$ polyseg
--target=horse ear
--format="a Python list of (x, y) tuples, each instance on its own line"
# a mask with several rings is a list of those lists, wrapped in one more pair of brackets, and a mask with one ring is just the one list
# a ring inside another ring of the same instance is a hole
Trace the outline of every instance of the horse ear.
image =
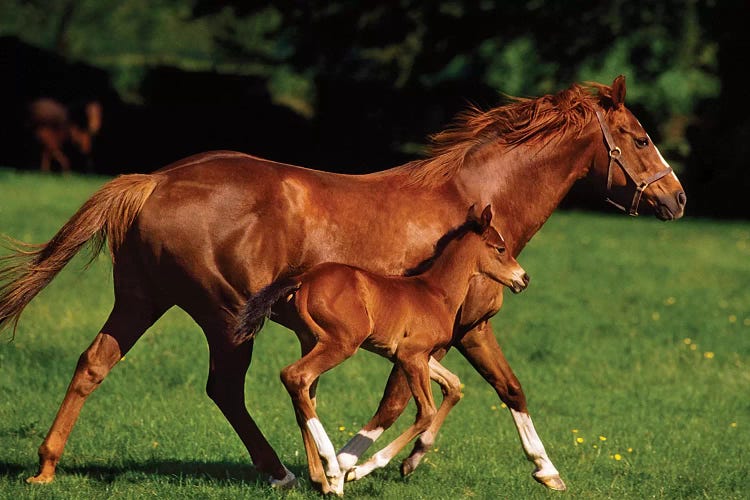
[(613, 80), (612, 89), (612, 93), (611, 100), (612, 98), (613, 107), (616, 109), (623, 105), (624, 103), (626, 92), (625, 75), (620, 75)]
[(480, 223), (483, 229), (487, 229), (490, 226), (493, 215), (492, 212), (491, 205), (487, 205), (484, 209), (481, 215), (480, 219)]

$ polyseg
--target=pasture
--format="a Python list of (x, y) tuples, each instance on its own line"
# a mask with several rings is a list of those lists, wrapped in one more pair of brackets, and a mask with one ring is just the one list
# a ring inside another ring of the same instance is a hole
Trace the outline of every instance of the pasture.
[[(395, 460), (385, 469), (345, 488), (346, 498), (748, 498), (750, 490), (750, 223), (690, 219), (667, 224), (648, 218), (557, 211), (518, 258), (532, 279), (529, 289), (516, 297), (507, 293), (503, 311), (492, 321), (498, 338), (528, 397), (531, 414), (549, 454), (569, 488), (565, 493), (550, 492), (534, 482), (509, 415), (492, 390), (457, 352), (450, 352), (444, 364), (463, 380), (465, 397), (449, 417), (432, 452), (414, 475), (402, 480)], [(308, 483), (304, 451), (288, 397), (277, 376), (281, 368), (299, 356), (295, 335), (271, 323), (260, 333), (248, 377), (247, 402), (255, 419), (289, 468), (302, 478), (299, 490), (275, 493), (254, 473), (243, 445), (204, 391), (208, 352), (202, 333), (186, 314), (174, 309), (162, 318), (118, 365), (86, 404), (60, 463), (57, 481), (47, 486), (28, 486), (23, 480), (37, 471), (36, 451), (51, 424), (79, 356), (104, 322), (113, 301), (109, 258), (102, 253), (84, 273), (87, 255), (80, 255), (33, 301), (22, 317), (15, 340), (6, 331), (0, 340), (0, 498), (318, 498)], [(105, 179), (74, 176), (60, 177), (0, 170), (0, 233), (29, 242), (45, 242)], [(335, 445), (339, 448), (374, 412), (391, 365), (371, 353), (362, 353), (323, 376), (318, 393), (318, 412)], [(413, 404), (403, 418), (377, 442), (383, 445), (412, 422)]]

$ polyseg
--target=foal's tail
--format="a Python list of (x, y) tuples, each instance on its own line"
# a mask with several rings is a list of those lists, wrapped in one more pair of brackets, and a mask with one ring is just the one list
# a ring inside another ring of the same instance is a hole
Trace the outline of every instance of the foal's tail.
[(39, 245), (31, 245), (5, 238), (13, 253), (0, 258), (0, 331), (12, 323), (14, 333), (21, 314), (28, 304), (80, 250), (87, 242), (91, 242), (92, 260), (101, 250), (107, 240), (113, 260), (117, 250), (122, 243), (131, 225), (156, 186), (158, 177), (144, 174), (132, 174), (118, 177), (103, 186), (68, 220), (49, 242)]
[(262, 289), (256, 294), (251, 296), (244, 306), (238, 317), (235, 332), (235, 341), (240, 344), (253, 339), (262, 327), (266, 318), (270, 316), (273, 305), (282, 298), (287, 296), (300, 288), (301, 283), (298, 277), (287, 277), (274, 282)]

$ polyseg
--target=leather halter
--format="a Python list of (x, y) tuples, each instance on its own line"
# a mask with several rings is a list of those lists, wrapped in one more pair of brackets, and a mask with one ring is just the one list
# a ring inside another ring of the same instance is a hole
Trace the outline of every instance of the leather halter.
[[(643, 193), (648, 186), (674, 171), (670, 166), (645, 179), (641, 179), (640, 175), (632, 170), (626, 165), (622, 156), (622, 152), (620, 148), (614, 145), (614, 141), (600, 111), (596, 109), (596, 115), (600, 125), (608, 151), (609, 160), (607, 178), (607, 194), (606, 201), (621, 210), (632, 216), (638, 216), (637, 210)], [(611, 191), (613, 177), (612, 174), (612, 166), (615, 162), (633, 182), (636, 186), (636, 188), (630, 208), (630, 210), (614, 201), (608, 196)]]

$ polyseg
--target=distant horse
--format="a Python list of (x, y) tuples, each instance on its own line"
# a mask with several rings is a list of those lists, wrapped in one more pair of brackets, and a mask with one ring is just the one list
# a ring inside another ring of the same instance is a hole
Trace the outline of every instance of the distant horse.
[[(360, 346), (390, 359), (405, 376), (417, 407), (416, 422), (369, 461), (354, 471), (365, 474), (376, 468), (385, 466), (406, 444), (426, 430), (436, 418), (442, 420), (461, 397), (459, 379), (430, 355), (449, 346), (457, 313), (467, 294), (471, 277), (481, 275), (510, 288), (516, 293), (525, 289), (529, 281), (528, 275), (508, 252), (502, 236), (491, 226), (492, 212), (489, 204), (477, 220), (472, 208), (465, 223), (443, 236), (437, 243), (434, 256), (427, 260), (426, 270), (416, 275), (387, 277), (344, 264), (330, 263), (318, 264), (301, 275), (273, 283), (251, 298), (241, 313), (237, 333), (244, 340), (252, 339), (274, 304), (282, 298), (291, 304), (306, 327), (297, 333), (305, 353), (301, 359), (283, 369), (280, 377), (291, 396), (308, 455), (316, 453), (325, 463), (326, 476), (334, 492), (343, 495), (344, 474), (349, 470), (340, 467), (334, 448), (317, 415), (309, 391), (322, 373), (333, 368), (354, 354)], [(435, 407), (429, 379), (441, 385), (444, 395), (439, 411)]]
[[(245, 377), (253, 348), (253, 340), (237, 346), (234, 336), (235, 316), (249, 296), (271, 283), (328, 261), (346, 263), (381, 274), (400, 274), (429, 256), (437, 238), (465, 220), (465, 206), (492, 204), (498, 227), (502, 226), (510, 255), (517, 256), (578, 179), (587, 176), (597, 183), (609, 199), (632, 215), (648, 210), (664, 221), (682, 217), (686, 200), (683, 188), (640, 124), (624, 105), (625, 80), (618, 76), (611, 85), (574, 85), (556, 94), (533, 99), (518, 99), (489, 111), (469, 110), (454, 126), (435, 136), (431, 156), (377, 173), (358, 176), (334, 174), (281, 164), (234, 152), (211, 152), (189, 157), (153, 173), (125, 175), (108, 182), (83, 205), (49, 242), (32, 250), (22, 248), (7, 257), (0, 273), (0, 325), (16, 325), (24, 308), (90, 239), (96, 252), (108, 241), (113, 260), (115, 301), (112, 312), (89, 348), (83, 353), (51, 429), (39, 449), (40, 469), (30, 482), (51, 482), (65, 445), (85, 401), (113, 367), (155, 321), (174, 305), (184, 309), (204, 330), (210, 351), (207, 391), (239, 435), (258, 470), (271, 476), (273, 484), (294, 481), (247, 411), (244, 400)], [(451, 342), (493, 387), (510, 410), (528, 459), (534, 463), (534, 478), (553, 489), (565, 488), (555, 467), (549, 459), (531, 421), (522, 388), (507, 362), (488, 322), (502, 305), (502, 286), (479, 275), (472, 280)], [(377, 413), (342, 451), (357, 456), (401, 415), (412, 395), (400, 370), (393, 370)], [(312, 480), (323, 491), (331, 491), (318, 455), (308, 455)], [(410, 472), (429, 443), (420, 438), (403, 471)], [(297, 331), (303, 327), (279, 305), (276, 321)], [(439, 421), (422, 435), (436, 435)], [(448, 348), (434, 354), (440, 360)]]
[(41, 170), (47, 172), (52, 170), (53, 165), (57, 164), (61, 171), (66, 173), (71, 171), (71, 160), (64, 150), (68, 145), (72, 145), (83, 157), (86, 162), (90, 164), (93, 147), (93, 142), (101, 127), (102, 119), (102, 109), (100, 103), (93, 101), (87, 102), (79, 119), (71, 119), (69, 109), (61, 103), (51, 98), (41, 98), (34, 101), (29, 105), (28, 116), (28, 126), (41, 150), (39, 162)]

